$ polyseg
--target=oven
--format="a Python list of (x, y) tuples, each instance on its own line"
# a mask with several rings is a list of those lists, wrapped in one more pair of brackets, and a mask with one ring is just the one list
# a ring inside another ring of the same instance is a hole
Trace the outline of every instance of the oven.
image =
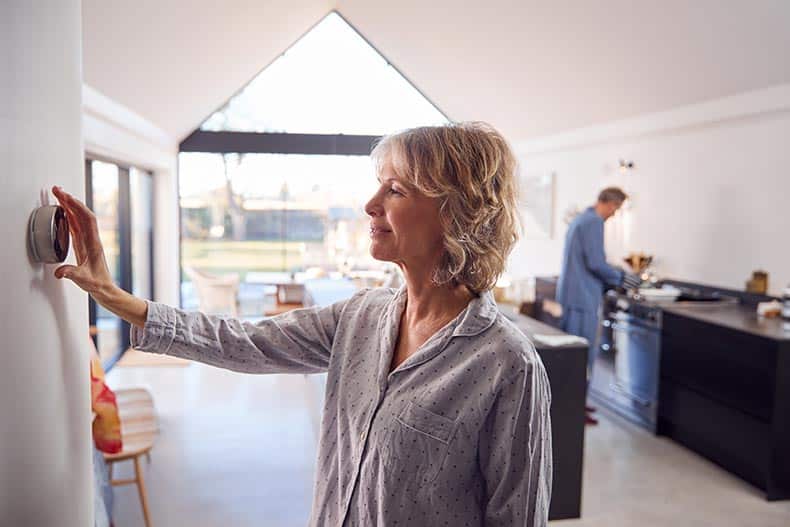
[(617, 312), (613, 326), (614, 347), (616, 351), (614, 359), (614, 375), (610, 385), (611, 399), (620, 413), (655, 432), (657, 417), (661, 329), (659, 324), (628, 313)]
[(635, 423), (655, 433), (657, 416), (661, 336), (661, 311), (658, 307), (632, 301), (620, 295), (609, 295), (604, 303), (598, 352), (594, 363), (590, 385), (590, 395), (599, 404)]
[[(622, 291), (609, 290), (604, 297), (597, 351), (589, 387), (590, 397), (598, 403), (635, 423), (655, 432), (657, 419), (661, 341), (662, 307), (666, 302), (651, 300), (637, 291), (627, 294)], [(737, 303), (739, 299), (714, 291), (706, 291), (685, 287), (675, 287), (682, 292), (671, 303), (704, 310), (707, 306), (729, 303)]]

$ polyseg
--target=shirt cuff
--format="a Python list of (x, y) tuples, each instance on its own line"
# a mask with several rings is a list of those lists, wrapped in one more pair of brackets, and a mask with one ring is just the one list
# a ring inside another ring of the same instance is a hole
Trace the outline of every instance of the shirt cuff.
[(142, 351), (166, 354), (171, 346), (175, 338), (177, 321), (176, 310), (170, 306), (163, 304), (146, 300), (147, 308), (146, 320), (143, 328), (131, 324), (130, 333), (130, 344), (132, 348)]

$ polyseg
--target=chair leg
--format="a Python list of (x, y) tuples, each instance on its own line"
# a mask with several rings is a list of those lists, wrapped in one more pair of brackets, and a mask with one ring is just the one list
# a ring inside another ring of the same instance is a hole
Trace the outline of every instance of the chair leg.
[(135, 473), (142, 508), (146, 527), (151, 527), (149, 511), (146, 492), (142, 470), (140, 463), (140, 456), (134, 457)]

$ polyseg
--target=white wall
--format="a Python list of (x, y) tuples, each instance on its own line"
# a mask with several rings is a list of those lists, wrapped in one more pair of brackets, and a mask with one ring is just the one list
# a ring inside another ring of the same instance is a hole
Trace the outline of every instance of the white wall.
[(179, 271), (177, 158), (178, 143), (164, 132), (143, 118), (85, 84), (83, 90), (84, 143), (87, 154), (153, 171), (154, 195), (154, 268), (155, 300), (172, 305), (179, 305)]
[[(741, 289), (753, 270), (762, 268), (770, 273), (769, 292), (779, 293), (790, 281), (790, 84), (745, 94), (515, 145), (520, 157), (522, 174), (556, 173), (555, 237), (551, 240), (523, 240), (515, 250), (509, 268), (514, 277), (559, 273), (565, 225), (560, 218), (570, 205), (586, 206), (592, 204), (599, 189), (612, 184), (621, 186), (633, 197), (630, 211), (606, 225), (608, 255), (616, 264), (628, 251), (641, 251), (656, 256), (656, 270), (663, 276)], [(633, 160), (636, 169), (625, 175), (617, 169), (618, 159)]]
[(81, 28), (79, 0), (40, 2), (13, 0), (0, 2), (0, 153), (1, 166), (0, 221), (4, 253), (0, 265), (3, 287), (0, 333), (3, 339), (0, 373), (0, 523), (7, 525), (83, 527), (93, 524), (92, 460), (91, 455), (87, 296), (70, 283), (57, 281), (52, 274), (56, 266), (33, 264), (28, 255), (26, 243), (27, 222), (32, 209), (39, 204), (39, 189), (58, 183), (80, 195), (84, 193), (81, 130)]

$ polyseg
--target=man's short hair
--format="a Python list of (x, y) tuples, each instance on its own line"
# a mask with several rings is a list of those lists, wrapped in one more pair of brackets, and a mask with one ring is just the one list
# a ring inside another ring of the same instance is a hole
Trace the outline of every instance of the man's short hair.
[(598, 201), (602, 203), (610, 203), (614, 202), (619, 203), (623, 203), (628, 197), (624, 191), (617, 187), (607, 187), (600, 192), (598, 196)]

